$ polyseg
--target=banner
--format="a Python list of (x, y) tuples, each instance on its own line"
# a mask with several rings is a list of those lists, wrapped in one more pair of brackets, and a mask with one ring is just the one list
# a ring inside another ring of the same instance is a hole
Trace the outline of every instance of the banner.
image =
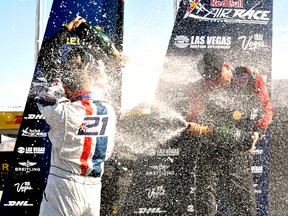
[[(23, 113), (21, 109), (21, 107), (7, 107), (5, 108), (1, 107), (0, 110), (0, 136), (3, 135), (5, 135), (11, 137), (17, 137), (18, 132), (22, 119)], [(1, 141), (1, 136), (0, 138), (0, 143)]]
[[(268, 91), (270, 91), (271, 81), (272, 49), (272, 1), (263, 0), (181, 0), (179, 8), (166, 55), (163, 71), (158, 82), (155, 102), (150, 115), (141, 118), (141, 125), (135, 116), (133, 124), (142, 129), (136, 129), (142, 137), (143, 146), (150, 150), (138, 157), (135, 163), (132, 177), (124, 209), (124, 215), (152, 214), (159, 215), (195, 215), (194, 209), (195, 195), (195, 169), (199, 155), (199, 146), (196, 141), (187, 136), (185, 129), (185, 118), (188, 109), (191, 86), (196, 85), (201, 76), (197, 69), (197, 63), (205, 52), (215, 52), (229, 60), (233, 68), (240, 66), (252, 66), (258, 68), (265, 80)], [(268, 215), (268, 180), (270, 155), (269, 151), (270, 137), (269, 129), (263, 138), (257, 145), (257, 149), (253, 154), (254, 159), (251, 169), (253, 174), (255, 191), (257, 202), (257, 215), (261, 216)], [(229, 215), (229, 209), (218, 208), (219, 215)], [(134, 143), (139, 142), (134, 138)]]
[[(45, 187), (49, 170), (51, 145), (50, 141), (47, 135), (49, 128), (43, 117), (39, 112), (35, 101), (38, 91), (45, 88), (47, 84), (41, 75), (41, 66), (37, 63), (34, 74), (24, 112), (22, 122), (20, 126), (13, 157), (9, 166), (9, 172), (5, 184), (1, 201), (0, 210), (2, 216), (11, 215), (27, 215), (29, 216), (38, 215), (43, 191)], [(113, 41), (117, 40), (116, 45), (121, 51), (123, 32), (123, 16), (124, 0), (99, 0), (95, 1), (87, 0), (76, 1), (60, 0), (54, 0), (51, 10), (43, 41), (47, 40), (57, 32), (63, 26), (79, 15), (85, 19), (93, 26), (103, 28), (104, 33), (110, 37)], [(77, 45), (82, 42), (76, 37), (72, 35), (67, 38), (67, 45)], [(63, 47), (59, 52), (65, 52), (65, 47)]]
[(0, 151), (0, 162), (1, 168), (0, 177), (1, 181), (0, 186), (0, 190), (3, 190), (4, 186), (4, 183), (6, 178), (8, 174), (10, 161), (12, 157), (13, 153), (14, 152), (6, 151)]

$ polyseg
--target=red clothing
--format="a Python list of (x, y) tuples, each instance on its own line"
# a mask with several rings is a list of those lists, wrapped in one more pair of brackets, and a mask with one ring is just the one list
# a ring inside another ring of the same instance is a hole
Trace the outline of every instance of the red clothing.
[(217, 94), (214, 94), (215, 88), (215, 83), (210, 80), (201, 80), (197, 85), (196, 90), (191, 94), (190, 109), (187, 115), (186, 120), (189, 122), (197, 122), (201, 124), (206, 124), (212, 121), (211, 120), (207, 121), (207, 116), (205, 116), (205, 112), (207, 115), (207, 110), (213, 111), (214, 113), (213, 117), (215, 117), (214, 124), (219, 124), (223, 125), (227, 122), (223, 117), (221, 122), (216, 120), (218, 116), (217, 114), (224, 116), (225, 114), (228, 119), (227, 111), (229, 114), (229, 107), (232, 113), (236, 109), (242, 109), (241, 113), (249, 115), (248, 113), (253, 109), (257, 108), (259, 109), (257, 122), (255, 120), (254, 130), (258, 131), (261, 135), (265, 132), (268, 126), (272, 119), (273, 110), (269, 95), (267, 90), (262, 76), (258, 70), (250, 67), (246, 67), (246, 71), (234, 71), (233, 78), (230, 87), (226, 89), (219, 89), (219, 91), (230, 91), (230, 95), (227, 96), (226, 101), (231, 100), (233, 105), (226, 106), (222, 111), (222, 115), (218, 107), (207, 107), (209, 103), (207, 97), (208, 94), (215, 95), (215, 98)]

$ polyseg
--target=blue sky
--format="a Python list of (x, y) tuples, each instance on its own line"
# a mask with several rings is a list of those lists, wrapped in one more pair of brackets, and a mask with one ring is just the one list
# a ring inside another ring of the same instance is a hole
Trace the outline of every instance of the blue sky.
[[(2, 19), (0, 39), (1, 43), (0, 62), (0, 106), (18, 105), (24, 106), (27, 98), (34, 70), (35, 36), (36, 4), (37, 0), (9, 0), (1, 4), (0, 10)], [(161, 67), (162, 62), (159, 59), (164, 58), (170, 36), (173, 26), (173, 4), (174, 0), (148, 0), (144, 1), (134, 0), (126, 0), (125, 5), (125, 20), (124, 51), (131, 57), (134, 62), (141, 62), (145, 59), (146, 62), (155, 63), (154, 67)], [(286, 64), (288, 55), (288, 15), (287, 11), (288, 5), (288, 0), (278, 0), (274, 2), (273, 25), (273, 66), (272, 79), (288, 78), (287, 68)], [(46, 26), (45, 26), (52, 2), (52, 0), (42, 0), (43, 7), (42, 15), (47, 18), (42, 18), (42, 23), (45, 27), (42, 29), (41, 40)], [(158, 59), (158, 65), (154, 60)]]

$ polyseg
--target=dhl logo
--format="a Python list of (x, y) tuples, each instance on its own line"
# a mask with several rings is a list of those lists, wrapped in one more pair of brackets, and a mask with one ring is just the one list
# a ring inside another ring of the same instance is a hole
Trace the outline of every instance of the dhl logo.
[(0, 129), (4, 130), (7, 129), (17, 129), (19, 128), (22, 121), (23, 116), (23, 112), (0, 112)]

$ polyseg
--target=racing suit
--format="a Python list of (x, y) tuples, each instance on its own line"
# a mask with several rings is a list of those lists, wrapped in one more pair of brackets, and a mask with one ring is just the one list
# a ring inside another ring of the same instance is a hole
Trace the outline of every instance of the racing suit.
[(71, 101), (67, 100), (52, 106), (46, 106), (38, 105), (40, 111), (51, 128), (48, 134), (52, 144), (51, 159), (51, 164), (48, 179), (40, 209), (40, 215), (51, 216), (70, 215), (68, 216), (79, 215), (99, 215), (100, 209), (101, 183), (101, 177), (103, 173), (104, 161), (111, 156), (114, 146), (114, 138), (116, 117), (112, 106), (103, 101), (93, 100), (91, 92), (82, 91)]
[[(38, 62), (39, 64), (39, 70), (44, 76), (50, 87), (44, 91), (44, 101), (42, 95), (38, 101), (39, 110), (43, 115), (50, 128), (48, 135), (52, 145), (50, 170), (40, 209), (40, 215), (49, 215), (53, 216), (62, 215), (99, 215), (100, 209), (101, 183), (101, 177), (103, 173), (104, 163), (110, 156), (114, 147), (114, 138), (116, 117), (113, 107), (99, 96), (99, 91), (93, 93), (82, 91), (77, 94), (77, 98), (69, 100), (59, 100), (55, 103), (53, 96), (55, 90), (49, 91), (56, 86), (51, 86), (56, 80), (60, 80), (67, 68), (63, 67), (65, 63), (65, 55), (70, 46), (66, 43), (69, 33), (66, 27), (62, 27), (56, 34), (44, 42), (39, 54)], [(94, 33), (86, 29), (86, 33), (81, 35), (81, 39), (86, 39), (87, 44), (82, 46), (97, 60), (104, 58), (107, 55), (111, 54), (112, 46), (111, 40), (103, 34), (92, 35)]]
[(193, 93), (191, 97), (191, 108), (188, 113), (187, 117), (187, 121), (192, 122), (196, 122), (203, 126), (207, 126), (213, 129), (213, 135), (203, 135), (197, 138), (199, 143), (197, 162), (196, 168), (195, 210), (197, 216), (201, 215), (208, 216), (217, 214), (217, 205), (219, 208), (219, 200), (224, 197), (229, 203), (229, 208), (226, 209), (227, 215), (248, 216), (252, 216), (256, 214), (256, 204), (251, 167), (251, 162), (252, 156), (245, 152), (252, 147), (251, 133), (256, 130), (261, 136), (265, 132), (272, 118), (273, 108), (272, 110), (271, 102), (262, 77), (258, 70), (250, 67), (241, 67), (233, 71), (233, 77), (230, 86), (223, 89), (215, 89), (204, 80), (198, 83), (198, 90)]

